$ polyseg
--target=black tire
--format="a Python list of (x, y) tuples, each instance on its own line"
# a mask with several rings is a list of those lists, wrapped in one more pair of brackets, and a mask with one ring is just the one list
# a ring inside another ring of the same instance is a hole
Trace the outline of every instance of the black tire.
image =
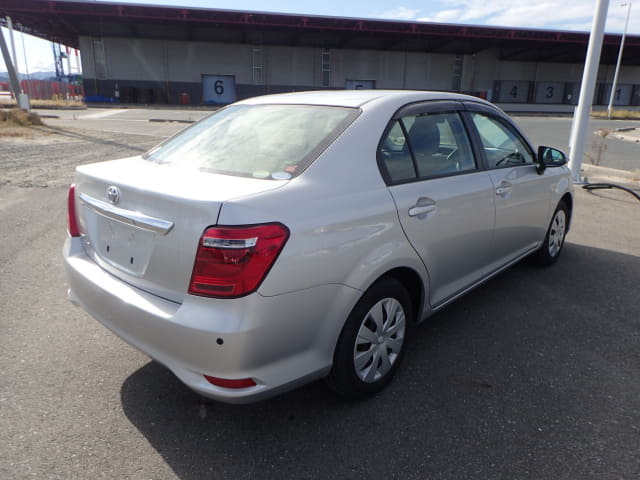
[(413, 322), (413, 315), (409, 294), (402, 284), (393, 278), (387, 277), (379, 280), (370, 287), (359, 300), (346, 320), (335, 349), (332, 369), (326, 380), (330, 388), (347, 399), (357, 399), (371, 395), (379, 391), (389, 383), (398, 367), (406, 349), (407, 335)]
[(565, 201), (560, 201), (553, 215), (544, 240), (542, 244), (532, 257), (537, 264), (544, 266), (551, 265), (557, 261), (563, 248), (569, 222), (569, 211)]

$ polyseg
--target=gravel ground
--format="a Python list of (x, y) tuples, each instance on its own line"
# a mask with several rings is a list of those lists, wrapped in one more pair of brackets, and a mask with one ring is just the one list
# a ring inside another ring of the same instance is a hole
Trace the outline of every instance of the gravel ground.
[(145, 151), (163, 139), (146, 135), (136, 135), (116, 133), (104, 133), (93, 130), (71, 129), (60, 129), (48, 127), (32, 127), (20, 135), (14, 131), (12, 136), (0, 136), (0, 186), (12, 186), (23, 188), (67, 187), (72, 179), (73, 170), (77, 165), (99, 161), (137, 155)]

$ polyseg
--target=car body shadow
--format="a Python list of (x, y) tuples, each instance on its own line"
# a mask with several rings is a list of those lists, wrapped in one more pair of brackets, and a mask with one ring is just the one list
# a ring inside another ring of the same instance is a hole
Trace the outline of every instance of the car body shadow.
[(437, 314), (414, 331), (404, 362), (394, 381), (376, 397), (360, 402), (341, 401), (318, 382), (257, 404), (238, 406), (205, 400), (188, 390), (164, 367), (152, 361), (131, 375), (122, 385), (121, 398), (125, 414), (181, 479), (262, 478), (498, 478), (631, 478), (637, 470), (638, 432), (633, 425), (640, 425), (640, 300), (636, 292), (640, 269), (640, 257), (568, 243), (558, 264), (544, 269), (523, 261)]

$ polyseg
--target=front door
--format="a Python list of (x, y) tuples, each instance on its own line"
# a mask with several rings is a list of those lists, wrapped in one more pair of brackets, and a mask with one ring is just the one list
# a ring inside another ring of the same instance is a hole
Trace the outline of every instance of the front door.
[(550, 216), (550, 189), (554, 188), (555, 179), (553, 175), (538, 175), (535, 155), (527, 143), (512, 126), (497, 117), (481, 112), (468, 113), (479, 135), (488, 170), (494, 189), (494, 196), (496, 215), (494, 240), (492, 244), (491, 259), (489, 270), (493, 271), (536, 248), (544, 238)]

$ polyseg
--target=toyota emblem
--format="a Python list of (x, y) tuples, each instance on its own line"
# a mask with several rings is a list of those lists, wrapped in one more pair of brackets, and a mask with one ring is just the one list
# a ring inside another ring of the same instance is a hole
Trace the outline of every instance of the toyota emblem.
[(107, 188), (107, 197), (110, 202), (115, 205), (119, 202), (120, 198), (120, 193), (119, 189), (115, 186), (112, 185)]

